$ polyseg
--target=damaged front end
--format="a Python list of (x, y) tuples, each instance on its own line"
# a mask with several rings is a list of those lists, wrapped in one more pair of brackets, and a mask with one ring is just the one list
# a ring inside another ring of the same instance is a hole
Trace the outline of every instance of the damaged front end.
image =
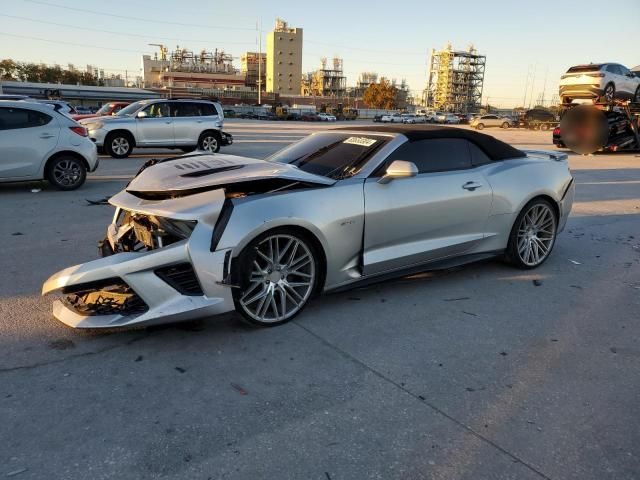
[(169, 162), (160, 162), (142, 169), (126, 188), (108, 201), (117, 208), (105, 239), (98, 244), (101, 258), (65, 269), (51, 276), (43, 285), (42, 294), (57, 293), (62, 296), (54, 302), (53, 313), (57, 319), (75, 328), (105, 328), (143, 326), (221, 314), (235, 309), (229, 282), (232, 248), (218, 249), (217, 245), (232, 215), (234, 202), (251, 195), (272, 194), (291, 189), (327, 186), (335, 182), (302, 172), (289, 166), (275, 165), (259, 160), (219, 155), (196, 155), (184, 156)]
[(135, 252), (150, 251), (162, 248), (182, 240), (187, 240), (197, 225), (197, 221), (183, 221), (124, 210), (117, 207), (112, 224), (107, 228), (107, 237), (102, 241), (98, 243), (99, 252), (101, 256), (111, 255), (122, 252)]

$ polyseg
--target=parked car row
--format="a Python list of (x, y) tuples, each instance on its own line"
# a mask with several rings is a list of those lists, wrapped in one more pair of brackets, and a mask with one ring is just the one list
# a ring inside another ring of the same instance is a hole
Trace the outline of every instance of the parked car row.
[(221, 105), (217, 102), (202, 100), (168, 100), (164, 99), (144, 100), (126, 105), (121, 102), (110, 102), (104, 106), (100, 116), (84, 115), (77, 121), (72, 118), (75, 111), (67, 102), (56, 100), (37, 101), (26, 98), (12, 100), (0, 98), (0, 182), (8, 182), (46, 179), (54, 186), (62, 190), (71, 190), (80, 187), (85, 181), (87, 172), (95, 171), (98, 166), (98, 152), (104, 152), (115, 158), (127, 158), (134, 148), (176, 148), (189, 152), (197, 149), (211, 153), (218, 152), (221, 146), (233, 144), (233, 136), (222, 131), (224, 117)]

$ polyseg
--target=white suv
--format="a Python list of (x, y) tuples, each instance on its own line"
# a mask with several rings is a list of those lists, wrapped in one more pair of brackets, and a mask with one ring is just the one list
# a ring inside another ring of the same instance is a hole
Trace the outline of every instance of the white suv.
[(574, 99), (591, 99), (602, 102), (611, 103), (616, 99), (640, 102), (640, 77), (622, 65), (614, 63), (604, 63), (573, 66), (561, 77), (559, 91), (562, 103), (570, 103)]
[(9, 101), (1, 100), (0, 105), (0, 182), (9, 182), (46, 179), (54, 186), (62, 190), (72, 190), (81, 186), (85, 181), (87, 171), (91, 172), (97, 170), (98, 162), (96, 146), (88, 139), (86, 129), (68, 117), (56, 111), (46, 104), (24, 101)]
[(97, 117), (80, 120), (80, 124), (88, 128), (89, 136), (99, 148), (115, 158), (127, 158), (135, 147), (168, 148), (180, 148), (186, 152), (198, 149), (210, 152), (218, 152), (227, 137), (222, 131), (224, 116), (220, 103), (203, 100), (176, 100), (156, 99), (136, 102), (120, 110), (116, 115), (109, 117)]

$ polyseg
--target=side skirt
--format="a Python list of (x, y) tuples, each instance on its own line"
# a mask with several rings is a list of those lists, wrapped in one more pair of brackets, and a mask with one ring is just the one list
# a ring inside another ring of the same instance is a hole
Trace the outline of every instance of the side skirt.
[(374, 284), (397, 278), (424, 272), (431, 271), (444, 270), (463, 265), (497, 257), (505, 253), (504, 249), (495, 251), (471, 254), (461, 256), (413, 265), (397, 270), (364, 277), (355, 281), (325, 290), (323, 293), (336, 293)]

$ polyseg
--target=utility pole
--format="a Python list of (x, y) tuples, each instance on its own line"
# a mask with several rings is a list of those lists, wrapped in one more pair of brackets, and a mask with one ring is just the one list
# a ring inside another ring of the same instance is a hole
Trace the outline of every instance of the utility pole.
[(531, 86), (531, 92), (529, 100), (529, 108), (531, 108), (532, 99), (533, 95), (533, 89), (534, 91), (536, 73), (537, 67), (537, 62), (534, 67), (533, 74), (533, 76)]
[(544, 83), (543, 85), (542, 98), (541, 105), (546, 106), (545, 96), (546, 90), (546, 86), (548, 71), (548, 65), (545, 71)]
[(257, 81), (258, 91), (258, 105), (261, 105), (261, 86), (262, 82), (261, 80), (262, 68), (261, 63), (262, 65), (262, 54), (261, 41), (262, 37), (261, 28), (261, 21), (260, 23), (260, 27), (258, 27), (258, 21), (256, 25), (258, 32), (259, 53), (258, 56), (258, 77)]
[(531, 66), (529, 63), (527, 71), (527, 75), (525, 83), (524, 95), (523, 102), (523, 109), (526, 108), (526, 100), (528, 89), (528, 83), (530, 75), (530, 70)]

